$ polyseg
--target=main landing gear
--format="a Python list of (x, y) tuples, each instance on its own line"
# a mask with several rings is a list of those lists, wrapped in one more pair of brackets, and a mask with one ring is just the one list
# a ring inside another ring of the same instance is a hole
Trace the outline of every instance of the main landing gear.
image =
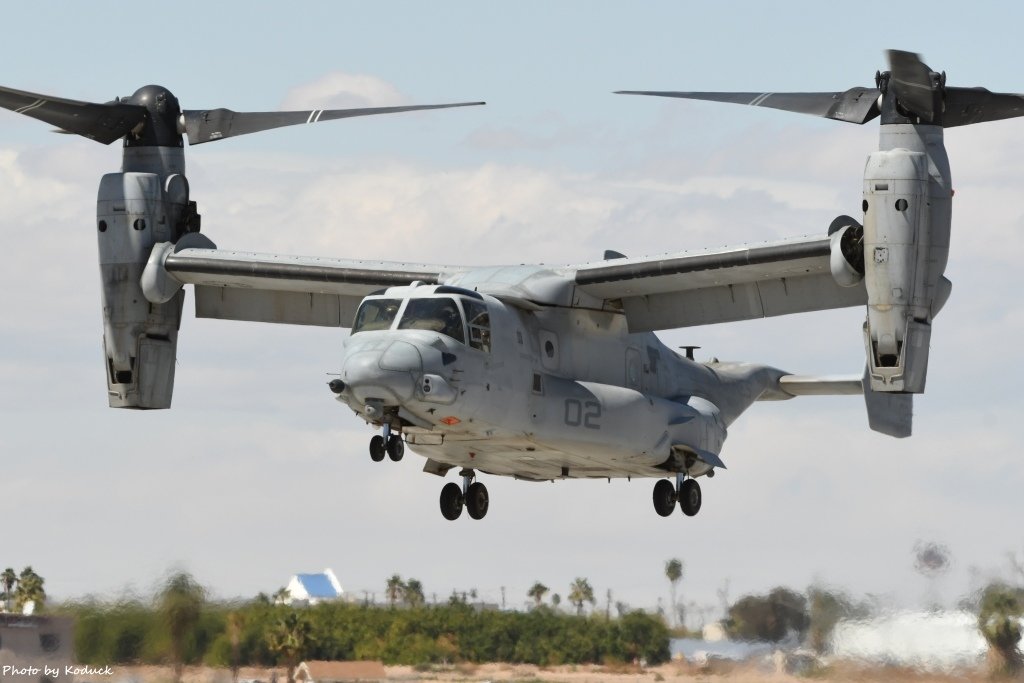
[(464, 507), (468, 509), (470, 517), (476, 520), (482, 519), (486, 514), (489, 508), (489, 494), (484, 484), (478, 481), (474, 482), (475, 474), (472, 469), (463, 469), (460, 473), (464, 482), (461, 487), (456, 483), (450, 482), (443, 487), (440, 496), (440, 508), (443, 516), (447, 519), (452, 521), (459, 518)]
[(668, 479), (663, 479), (656, 482), (653, 493), (653, 502), (656, 512), (663, 517), (667, 517), (671, 515), (675, 507), (677, 500), (683, 513), (688, 516), (694, 516), (699, 512), (702, 500), (701, 490), (697, 480), (690, 478), (685, 478), (685, 473), (677, 473), (675, 486)]
[(385, 423), (382, 430), (382, 434), (374, 436), (370, 441), (369, 448), (371, 459), (375, 462), (379, 462), (383, 460), (386, 454), (391, 460), (396, 462), (402, 460), (404, 453), (404, 442), (400, 434), (391, 434), (390, 425)]

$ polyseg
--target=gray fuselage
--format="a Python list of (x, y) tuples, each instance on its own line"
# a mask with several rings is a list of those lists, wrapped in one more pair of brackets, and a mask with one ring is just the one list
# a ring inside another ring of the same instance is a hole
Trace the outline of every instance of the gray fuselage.
[[(346, 339), (341, 377), (345, 387), (338, 398), (369, 422), (401, 430), (413, 450), (429, 459), (425, 470), (441, 475), (453, 467), (476, 469), (487, 473), (541, 480), (563, 477), (657, 477), (681, 471), (695, 476), (709, 473), (717, 464), (728, 425), (754, 401), (776, 388), (781, 371), (749, 364), (697, 363), (668, 348), (653, 333), (629, 334), (623, 314), (577, 308), (512, 306), (490, 296), (453, 287), (394, 287), (363, 302), (375, 311), (390, 307), (389, 318), (361, 327), (362, 306), (351, 336)], [(417, 319), (414, 313), (432, 305), (437, 310), (451, 308), (454, 301), (464, 313), (461, 329), (442, 329), (445, 322)], [(477, 311), (486, 306), (485, 326), (472, 325), (470, 309)]]

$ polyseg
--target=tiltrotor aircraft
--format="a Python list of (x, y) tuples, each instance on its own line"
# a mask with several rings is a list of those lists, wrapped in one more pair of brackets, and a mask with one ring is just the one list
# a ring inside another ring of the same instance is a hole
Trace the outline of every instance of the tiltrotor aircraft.
[[(834, 93), (745, 93), (639, 92), (635, 93), (765, 106), (861, 124), (880, 117), (879, 150), (869, 155), (864, 173), (862, 221), (840, 215), (823, 234), (770, 243), (634, 258), (608, 251), (603, 262), (582, 265), (473, 267), (286, 256), (219, 249), (203, 233), (185, 174), (183, 135), (193, 145), (281, 126), (354, 116), (469, 104), (293, 112), (237, 113), (227, 109), (181, 110), (175, 97), (161, 86), (144, 86), (131, 97), (99, 105), (0, 88), (0, 106), (105, 144), (124, 138), (123, 171), (102, 176), (97, 214), (106, 374), (110, 407), (150, 409), (170, 407), (185, 284), (194, 286), (196, 317), (351, 328), (338, 378), (328, 384), (337, 399), (381, 432), (369, 441), (372, 460), (401, 460), (406, 444), (426, 458), (425, 471), (442, 477), (455, 469), (462, 482), (443, 486), (439, 504), (446, 519), (485, 517), (490, 497), (477, 472), (535, 481), (562, 478), (656, 477), (652, 500), (658, 515), (697, 514), (702, 500), (698, 479), (725, 467), (721, 455), (728, 428), (753, 402), (805, 395), (864, 393), (870, 428), (899, 438), (911, 434), (912, 395), (924, 391), (932, 322), (952, 291), (944, 273), (949, 249), (952, 188), (942, 129), (1024, 115), (1024, 96), (946, 86), (945, 73), (935, 73), (911, 52), (889, 51), (890, 70), (875, 75), (875, 86)], [(653, 331), (850, 306), (867, 307), (863, 333), (867, 362), (863, 377), (806, 377), (751, 363), (696, 361), (660, 343)]]

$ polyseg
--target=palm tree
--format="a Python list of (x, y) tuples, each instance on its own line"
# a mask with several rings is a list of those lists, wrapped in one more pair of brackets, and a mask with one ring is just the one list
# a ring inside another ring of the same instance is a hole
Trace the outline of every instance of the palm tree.
[(271, 596), (274, 604), (289, 604), (291, 601), (291, 594), (287, 587), (282, 587)]
[(549, 590), (549, 588), (540, 582), (538, 581), (532, 585), (527, 594), (530, 598), (534, 599), (535, 607), (539, 607), (542, 603), (543, 597)]
[(587, 579), (578, 576), (570, 586), (569, 601), (576, 606), (578, 616), (582, 616), (584, 602), (588, 602), (592, 604), (596, 604), (593, 589)]
[(22, 611), (28, 603), (33, 603), (33, 611), (41, 610), (45, 601), (44, 579), (34, 572), (30, 565), (29, 566), (24, 568), (18, 578), (14, 598), (16, 611)]
[(671, 606), (670, 613), (677, 622), (678, 611), (677, 596), (676, 592), (678, 583), (683, 576), (683, 572), (684, 566), (682, 561), (677, 558), (673, 558), (665, 563), (665, 574), (670, 582), (671, 602)]
[(554, 609), (557, 610), (561, 602), (561, 596), (557, 593), (552, 594), (551, 602)]
[(184, 665), (186, 642), (193, 632), (199, 620), (205, 601), (205, 591), (187, 572), (178, 572), (169, 577), (159, 596), (158, 608), (169, 636), (175, 683), (180, 683)]
[(1024, 667), (1018, 646), (1022, 637), (1020, 618), (1024, 613), (1024, 589), (1012, 587), (999, 583), (992, 583), (984, 589), (979, 607), (978, 620), (979, 630), (989, 646), (988, 657), (988, 664), (992, 678), (1011, 678), (1017, 675)]
[(3, 598), (5, 602), (5, 610), (9, 612), (13, 604), (14, 590), (18, 580), (17, 574), (13, 568), (6, 568), (0, 577), (0, 581), (3, 587)]
[(422, 584), (418, 579), (409, 579), (404, 585), (402, 592), (406, 603), (411, 607), (417, 607), (423, 605), (425, 600)]
[(294, 672), (301, 658), (315, 642), (310, 622), (295, 609), (289, 608), (277, 621), (267, 633), (267, 644), (270, 650), (277, 654), (279, 659), (283, 658), (287, 669), (287, 677), (288, 683), (294, 683)]
[(386, 580), (386, 594), (389, 606), (394, 607), (397, 602), (403, 597), (404, 589), (404, 584), (401, 578), (398, 574), (395, 574)]
[(240, 664), (240, 649), (241, 633), (244, 622), (244, 617), (242, 613), (238, 611), (232, 611), (228, 613), (226, 626), (231, 646), (231, 663), (232, 679), (233, 683), (237, 683)]

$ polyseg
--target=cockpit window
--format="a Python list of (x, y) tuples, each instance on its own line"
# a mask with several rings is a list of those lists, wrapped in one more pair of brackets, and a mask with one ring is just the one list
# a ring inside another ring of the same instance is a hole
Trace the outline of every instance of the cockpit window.
[(447, 298), (414, 298), (409, 300), (397, 329), (413, 329), (430, 330), (439, 332), (460, 342), (465, 343), (464, 329), (460, 313), (454, 299)]
[(466, 315), (469, 332), (469, 345), (473, 348), (490, 353), (491, 341), (491, 335), (488, 310), (485, 305), (479, 302), (463, 298), (462, 302)]
[(352, 327), (352, 334), (364, 331), (385, 330), (389, 329), (396, 316), (401, 304), (401, 299), (368, 299), (361, 304)]

